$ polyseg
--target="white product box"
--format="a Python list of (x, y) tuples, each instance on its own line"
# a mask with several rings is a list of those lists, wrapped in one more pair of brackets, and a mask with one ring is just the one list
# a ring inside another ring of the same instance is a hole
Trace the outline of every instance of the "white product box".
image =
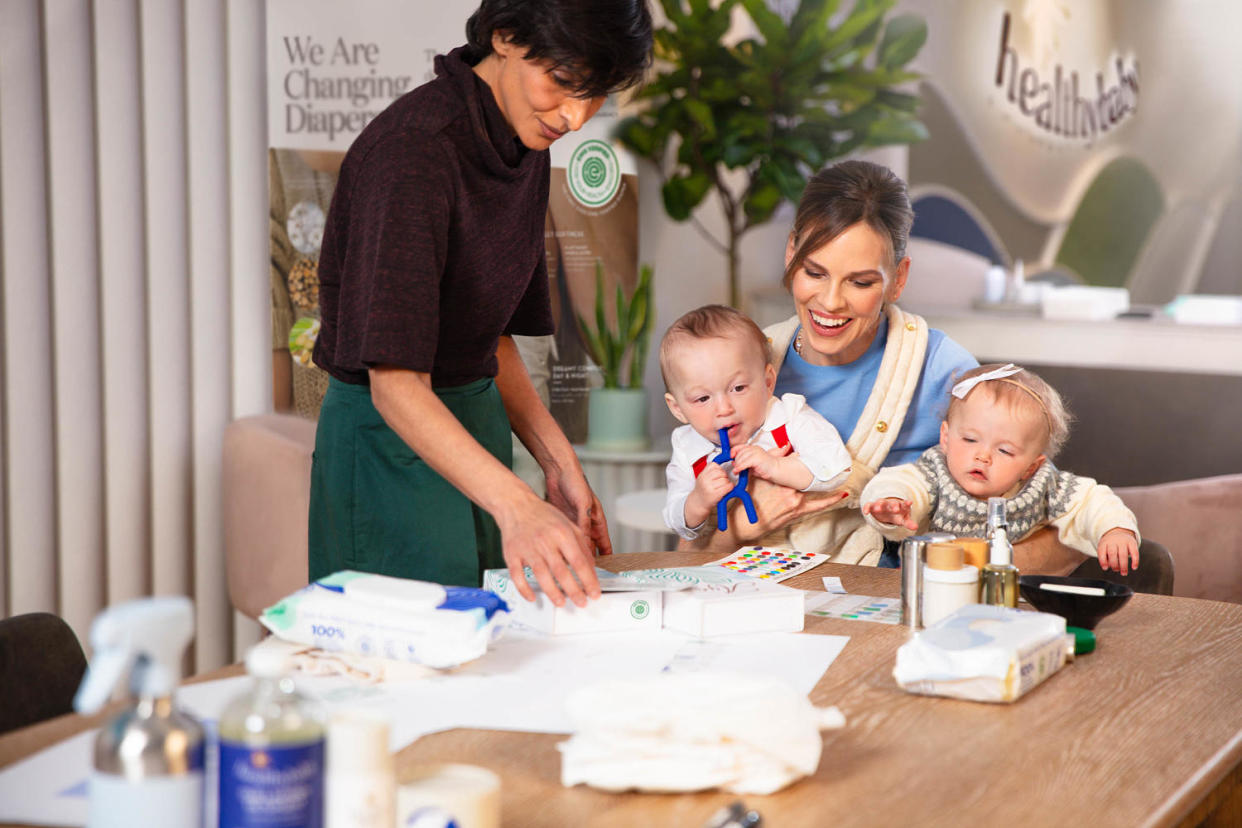
[(704, 583), (679, 592), (665, 592), (664, 597), (664, 628), (700, 637), (745, 633), (803, 631), (805, 615), (803, 591), (772, 582), (736, 575), (736, 580), (724, 584)]
[(1213, 295), (1179, 295), (1169, 304), (1167, 309), (1174, 321), (1185, 324), (1242, 325), (1242, 297)]
[(1129, 291), (1125, 288), (1076, 285), (1047, 288), (1041, 296), (1042, 316), (1047, 319), (1097, 321), (1114, 319), (1118, 314), (1127, 311), (1130, 306)]
[(497, 569), (484, 572), (483, 588), (493, 591), (509, 605), (512, 621), (551, 634), (566, 634), (631, 630), (643, 631), (660, 629), (662, 621), (661, 591), (647, 590), (623, 592), (605, 592), (597, 599), (589, 601), (586, 607), (579, 608), (567, 600), (563, 607), (556, 607), (540, 589), (533, 577), (529, 579), (536, 600), (527, 602), (518, 592), (506, 569)]

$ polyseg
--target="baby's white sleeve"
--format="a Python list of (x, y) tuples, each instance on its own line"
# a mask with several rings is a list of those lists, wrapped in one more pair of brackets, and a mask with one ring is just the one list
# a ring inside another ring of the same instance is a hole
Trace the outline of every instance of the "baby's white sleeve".
[(1136, 519), (1133, 513), (1107, 485), (1101, 484), (1091, 478), (1076, 476), (1074, 480), (1074, 493), (1065, 512), (1050, 522), (1057, 529), (1060, 542), (1089, 556), (1098, 557), (1098, 546), (1104, 534), (1116, 527), (1134, 532), (1137, 540), (1141, 542)]
[(692, 528), (686, 526), (684, 510), (686, 499), (693, 490), (695, 483), (693, 472), (687, 463), (681, 461), (675, 448), (673, 456), (666, 468), (667, 494), (663, 515), (666, 525), (681, 538), (691, 541), (697, 537), (702, 525)]
[(849, 477), (852, 466), (852, 459), (835, 427), (809, 405), (805, 405), (800, 396), (788, 394), (781, 398), (787, 409), (793, 409), (785, 424), (791, 446), (801, 461), (812, 472), (813, 480), (803, 491), (818, 492), (832, 491), (840, 487)]
[[(858, 502), (863, 505), (887, 498), (896, 498), (909, 501), (911, 505), (910, 517), (919, 525), (921, 531), (925, 530), (929, 522), (931, 498), (926, 479), (914, 464), (904, 464), (881, 469), (864, 488)], [(889, 540), (901, 540), (915, 533), (905, 527), (882, 523), (869, 514), (864, 514), (865, 521)]]

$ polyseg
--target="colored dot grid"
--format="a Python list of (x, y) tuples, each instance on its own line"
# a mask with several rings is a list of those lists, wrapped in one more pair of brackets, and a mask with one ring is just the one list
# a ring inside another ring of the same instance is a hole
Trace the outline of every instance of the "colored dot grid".
[(814, 567), (827, 560), (827, 556), (816, 553), (801, 553), (793, 549), (772, 547), (753, 546), (740, 549), (731, 555), (712, 563), (748, 576), (776, 581), (784, 580)]

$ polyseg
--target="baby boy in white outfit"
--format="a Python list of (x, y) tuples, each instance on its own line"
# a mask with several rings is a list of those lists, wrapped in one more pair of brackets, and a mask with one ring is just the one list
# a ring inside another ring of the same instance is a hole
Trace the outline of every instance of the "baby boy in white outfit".
[[(667, 330), (661, 343), (660, 364), (666, 388), (665, 400), (671, 412), (684, 425), (672, 432), (672, 458), (667, 467), (668, 494), (664, 511), (665, 523), (683, 539), (694, 539), (715, 512), (717, 502), (733, 488), (737, 475), (749, 468), (753, 476), (802, 491), (831, 491), (845, 482), (851, 470), (851, 458), (836, 429), (797, 394), (772, 395), (776, 379), (766, 337), (752, 319), (730, 307), (711, 305), (686, 313)], [(727, 429), (732, 458), (732, 473), (714, 461), (721, 451), (719, 429)]]

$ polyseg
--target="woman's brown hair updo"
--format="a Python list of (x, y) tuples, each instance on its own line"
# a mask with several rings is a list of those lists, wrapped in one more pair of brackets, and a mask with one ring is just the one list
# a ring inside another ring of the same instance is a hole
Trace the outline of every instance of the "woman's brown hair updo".
[(888, 242), (891, 269), (905, 257), (905, 249), (914, 217), (905, 182), (886, 167), (867, 161), (847, 160), (822, 169), (810, 179), (799, 202), (792, 233), (794, 253), (785, 271), (783, 283), (788, 290), (793, 276), (810, 254), (818, 250), (858, 222), (864, 222)]

